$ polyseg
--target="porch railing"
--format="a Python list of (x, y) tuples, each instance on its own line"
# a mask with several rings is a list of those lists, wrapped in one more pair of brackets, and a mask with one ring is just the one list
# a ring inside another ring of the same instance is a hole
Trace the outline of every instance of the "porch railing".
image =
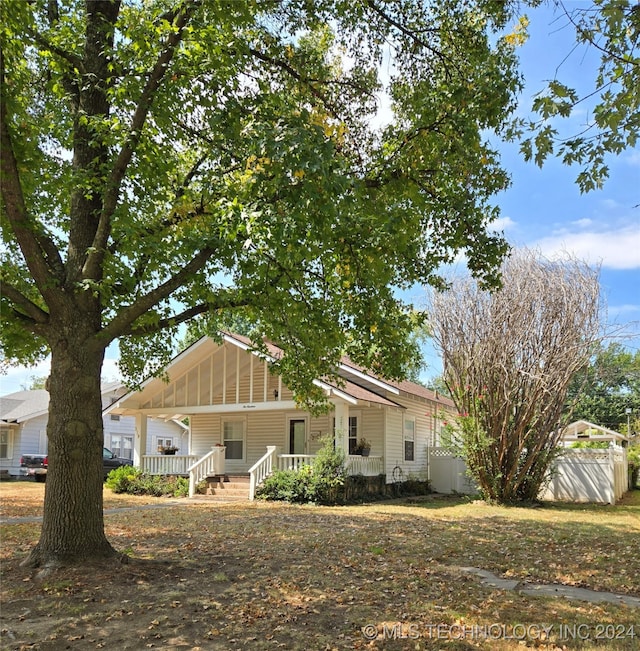
[(224, 474), (225, 466), (225, 456), (226, 446), (216, 446), (207, 454), (190, 465), (188, 469), (189, 477), (189, 497), (193, 497), (195, 494), (196, 485), (202, 480), (208, 476), (213, 475), (220, 475)]
[(144, 455), (142, 458), (142, 468), (145, 473), (156, 475), (184, 475), (188, 474), (188, 468), (198, 457), (194, 455)]
[(372, 456), (348, 455), (346, 461), (347, 474), (352, 475), (376, 476), (384, 473), (384, 465), (382, 456)]
[(312, 465), (316, 455), (296, 454), (280, 454), (278, 457), (278, 469), (283, 470), (294, 470), (298, 471), (304, 465)]
[(252, 466), (249, 471), (250, 478), (249, 499), (254, 500), (256, 488), (272, 473), (274, 469), (278, 467), (278, 446), (267, 446), (267, 451), (264, 456)]
[[(265, 455), (249, 470), (250, 478), (250, 489), (249, 494), (250, 500), (254, 500), (256, 488), (275, 470), (290, 470), (299, 471), (303, 465), (312, 465), (316, 457), (315, 455), (299, 454), (279, 454), (277, 446), (268, 446)], [(377, 476), (384, 473), (384, 464), (382, 456), (372, 456), (366, 457), (358, 455), (349, 455), (344, 462), (349, 475)]]

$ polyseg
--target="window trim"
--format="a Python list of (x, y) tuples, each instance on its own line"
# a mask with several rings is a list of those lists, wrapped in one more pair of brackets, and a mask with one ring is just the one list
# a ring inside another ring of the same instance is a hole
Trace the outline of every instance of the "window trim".
[(14, 443), (15, 437), (14, 432), (14, 428), (8, 427), (0, 428), (0, 435), (6, 435), (6, 447), (7, 451), (6, 456), (0, 456), (0, 460), (12, 460), (14, 456)]
[(161, 447), (172, 447), (175, 445), (173, 441), (174, 441), (173, 437), (156, 436), (156, 448), (158, 449)]
[[(362, 438), (362, 410), (349, 410), (347, 421), (347, 455), (352, 455), (351, 448), (351, 441), (354, 440), (354, 449), (357, 445), (358, 438)], [(336, 418), (334, 414), (331, 421), (332, 425), (332, 433), (335, 442), (336, 428)], [(351, 437), (351, 420), (356, 419), (355, 437)]]
[[(119, 433), (110, 433), (110, 450), (116, 453), (118, 457), (133, 460), (135, 441), (135, 437), (133, 434)], [(124, 439), (127, 439), (131, 441), (131, 447), (127, 448), (123, 446)], [(114, 444), (114, 438), (119, 438), (120, 442), (117, 448)], [(131, 453), (131, 456), (127, 456), (125, 453), (128, 449)]]
[[(405, 414), (403, 418), (403, 458), (405, 462), (415, 462), (416, 458), (416, 416)], [(407, 442), (412, 444), (410, 459), (407, 454)], [(409, 434), (407, 426), (408, 422), (412, 424), (411, 438), (408, 434)]]
[(227, 451), (225, 449), (225, 461), (228, 463), (237, 463), (246, 462), (247, 447), (246, 443), (247, 433), (247, 421), (246, 417), (224, 417), (221, 419), (220, 436), (222, 445), (229, 449), (226, 445), (225, 432), (225, 425), (228, 423), (241, 423), (242, 427), (242, 439), (230, 439), (228, 440), (235, 441), (241, 440), (242, 444), (242, 456), (239, 458), (228, 458), (226, 455)]

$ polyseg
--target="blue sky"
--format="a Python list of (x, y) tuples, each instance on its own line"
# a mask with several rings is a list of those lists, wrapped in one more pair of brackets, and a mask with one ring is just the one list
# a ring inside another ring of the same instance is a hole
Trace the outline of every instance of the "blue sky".
[[(512, 182), (510, 189), (496, 198), (502, 216), (496, 230), (502, 230), (511, 246), (539, 249), (542, 254), (552, 258), (567, 252), (588, 263), (600, 268), (601, 293), (606, 304), (608, 331), (621, 335), (619, 341), (632, 351), (640, 350), (640, 149), (629, 150), (609, 160), (610, 176), (603, 189), (582, 195), (574, 180), (580, 168), (564, 166), (558, 159), (549, 159), (543, 167), (524, 162), (517, 145), (495, 144), (501, 152), (503, 165), (509, 171)], [(591, 91), (598, 61), (594, 51), (576, 48), (571, 28), (565, 20), (546, 6), (527, 12), (530, 19), (528, 42), (520, 49), (521, 66), (526, 82), (518, 113), (527, 117), (534, 95), (545, 87), (545, 80), (556, 78), (575, 88)], [(588, 118), (587, 108), (583, 108), (577, 115), (559, 125), (567, 134), (578, 133)], [(425, 354), (428, 367), (422, 377), (427, 379), (441, 372), (441, 364), (436, 352), (427, 347)], [(564, 5), (569, 9), (583, 7), (590, 3), (566, 0)]]
[[(609, 161), (610, 177), (601, 190), (582, 195), (574, 181), (579, 169), (563, 166), (559, 161), (550, 159), (542, 169), (523, 161), (516, 145), (499, 145), (504, 166), (512, 177), (512, 187), (495, 199), (503, 214), (498, 225), (513, 247), (537, 248), (549, 258), (565, 251), (600, 268), (602, 293), (607, 305), (608, 321), (613, 329), (619, 329), (624, 336), (620, 341), (632, 351), (640, 349), (640, 149), (630, 150)], [(571, 86), (590, 90), (597, 60), (593, 53), (574, 49), (573, 33), (564, 20), (555, 16), (549, 8), (543, 7), (530, 12), (529, 40), (521, 49), (521, 63), (527, 84), (522, 96), (519, 113), (526, 116), (534, 94), (544, 88), (544, 81), (556, 77)], [(48, 375), (48, 367), (46, 363), (30, 369), (16, 368), (0, 378), (0, 396), (14, 391), (29, 383), (31, 376)], [(425, 379), (438, 374), (441, 368), (439, 358), (433, 349), (425, 350), (428, 367), (423, 375)], [(112, 347), (108, 352), (103, 374), (106, 379), (117, 379), (116, 348)], [(583, 111), (567, 127), (570, 134), (572, 126), (580, 128), (587, 116)], [(585, 6), (584, 2), (566, 0), (567, 8)]]

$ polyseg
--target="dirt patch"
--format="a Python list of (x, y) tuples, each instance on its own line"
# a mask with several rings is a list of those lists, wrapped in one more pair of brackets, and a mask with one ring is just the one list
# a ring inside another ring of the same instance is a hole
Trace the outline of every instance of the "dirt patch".
[[(381, 503), (364, 507), (333, 508), (252, 503), (217, 505), (199, 502), (168, 508), (122, 512), (105, 516), (107, 533), (114, 546), (130, 555), (130, 563), (59, 570), (42, 580), (18, 564), (38, 538), (39, 524), (21, 524), (2, 527), (2, 644), (4, 649), (314, 649), (520, 649), (524, 646), (552, 648), (638, 649), (638, 610), (529, 597), (483, 586), (479, 580), (460, 571), (459, 566), (485, 567), (498, 574), (549, 581), (563, 575), (563, 583), (640, 594), (637, 544), (640, 528), (637, 504), (599, 511), (599, 520), (587, 509), (503, 509), (448, 500), (416, 505)], [(619, 639), (596, 639), (598, 631), (602, 636), (618, 634)], [(580, 634), (571, 640), (572, 629)], [(598, 555), (607, 550), (606, 560)]]

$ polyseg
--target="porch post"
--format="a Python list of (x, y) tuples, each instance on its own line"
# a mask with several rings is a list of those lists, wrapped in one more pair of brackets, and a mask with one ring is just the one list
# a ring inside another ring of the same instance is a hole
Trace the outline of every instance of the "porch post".
[(136, 432), (134, 444), (134, 451), (133, 462), (134, 466), (143, 469), (143, 457), (146, 453), (147, 443), (147, 415), (139, 413), (135, 417), (135, 426)]
[(342, 449), (347, 456), (349, 451), (348, 440), (349, 416), (349, 407), (348, 403), (337, 400), (334, 402), (335, 414), (335, 449)]

